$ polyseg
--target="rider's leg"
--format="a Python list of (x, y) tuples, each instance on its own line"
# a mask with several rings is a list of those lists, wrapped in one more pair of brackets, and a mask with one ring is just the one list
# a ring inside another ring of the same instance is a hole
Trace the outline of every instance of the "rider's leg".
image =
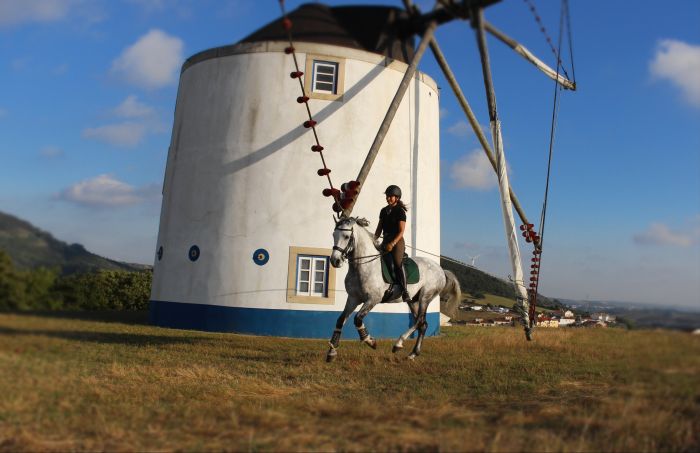
[(403, 259), (405, 251), (405, 242), (402, 238), (396, 245), (392, 251), (396, 281), (402, 288), (402, 298), (404, 302), (410, 302), (411, 298), (407, 290), (407, 283), (405, 271), (403, 264)]
[[(383, 256), (382, 258), (387, 266), (389, 273), (390, 278), (393, 278), (394, 281), (396, 281), (393, 257), (391, 253), (390, 253)], [(381, 302), (387, 302), (391, 300), (395, 290), (394, 283), (391, 283), (385, 293), (383, 297)]]

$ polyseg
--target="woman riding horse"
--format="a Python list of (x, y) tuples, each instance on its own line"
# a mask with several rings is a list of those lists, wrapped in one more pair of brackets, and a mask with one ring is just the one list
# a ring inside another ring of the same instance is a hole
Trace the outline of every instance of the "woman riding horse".
[[(403, 261), (405, 250), (405, 243), (403, 236), (405, 228), (407, 207), (401, 200), (401, 189), (396, 185), (389, 185), (385, 191), (387, 206), (380, 211), (379, 220), (374, 236), (376, 241), (383, 232), (382, 249), (388, 252), (384, 258), (389, 269), (393, 269), (393, 274), (396, 281), (400, 288), (402, 300), (409, 303), (411, 299), (407, 290), (406, 275), (403, 266)], [(389, 300), (393, 292), (393, 288), (391, 286), (386, 292), (383, 300)]]

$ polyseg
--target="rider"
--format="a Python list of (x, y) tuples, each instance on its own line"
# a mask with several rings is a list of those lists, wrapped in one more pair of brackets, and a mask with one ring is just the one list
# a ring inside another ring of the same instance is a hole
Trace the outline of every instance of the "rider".
[(410, 302), (411, 298), (407, 290), (406, 278), (405, 271), (403, 267), (403, 260), (405, 249), (405, 242), (403, 237), (406, 221), (406, 214), (407, 208), (401, 200), (401, 189), (395, 185), (389, 185), (385, 192), (387, 204), (380, 212), (379, 221), (374, 236), (376, 241), (383, 231), (383, 240), (381, 246), (387, 253), (384, 258), (389, 268), (393, 267), (395, 278), (401, 288), (403, 301)]

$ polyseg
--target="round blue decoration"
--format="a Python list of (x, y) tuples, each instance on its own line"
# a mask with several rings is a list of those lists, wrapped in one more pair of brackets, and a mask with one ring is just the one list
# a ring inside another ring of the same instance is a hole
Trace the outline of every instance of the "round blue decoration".
[(264, 265), (268, 262), (269, 258), (269, 254), (267, 250), (261, 248), (256, 250), (253, 254), (253, 260), (256, 264), (260, 266)]
[(157, 253), (157, 257), (159, 261), (162, 259), (163, 255), (163, 246), (160, 246), (158, 249)]
[(189, 259), (194, 262), (195, 261), (199, 258), (200, 254), (200, 250), (198, 246), (194, 245), (189, 249)]

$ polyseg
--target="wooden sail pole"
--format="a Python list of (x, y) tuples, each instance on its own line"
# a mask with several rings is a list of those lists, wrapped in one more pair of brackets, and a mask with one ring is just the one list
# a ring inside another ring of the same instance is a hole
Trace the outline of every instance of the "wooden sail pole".
[(512, 206), (509, 194), (509, 185), (505, 154), (503, 148), (500, 120), (498, 116), (494, 86), (492, 80), (489, 57), (483, 20), (483, 9), (480, 8), (472, 12), (472, 18), (475, 29), (482, 67), (490, 120), (492, 137), (496, 158), (499, 187), (504, 224), (511, 262), (513, 275), (512, 277), (517, 299), (516, 306), (521, 316), (521, 321), (525, 329), (527, 339), (531, 340), (531, 331), (529, 319), (529, 303), (524, 280), (517, 234), (512, 210)]
[[(497, 162), (489, 143), (482, 130), (462, 90), (446, 60), (434, 36), (430, 44), (432, 52), (444, 74), (466, 116), (494, 170), (498, 172)], [(530, 223), (516, 195), (510, 187), (509, 189), (509, 197), (523, 224)]]
[(372, 165), (376, 157), (408, 87), (415, 74), (417, 67), (427, 48), (429, 42), (431, 42), (437, 23), (434, 21), (429, 23), (424, 32), (419, 46), (411, 62), (406, 71), (394, 97), (386, 113), (368, 153), (359, 173), (356, 179), (360, 184), (356, 190), (358, 191), (353, 200), (350, 206), (343, 210), (343, 215), (349, 217), (363, 187)]
[(534, 65), (549, 77), (554, 80), (566, 89), (576, 91), (576, 84), (552, 69), (533, 54), (521, 44), (511, 38), (488, 22), (484, 20), (483, 23), (484, 29), (513, 49), (517, 53)]

